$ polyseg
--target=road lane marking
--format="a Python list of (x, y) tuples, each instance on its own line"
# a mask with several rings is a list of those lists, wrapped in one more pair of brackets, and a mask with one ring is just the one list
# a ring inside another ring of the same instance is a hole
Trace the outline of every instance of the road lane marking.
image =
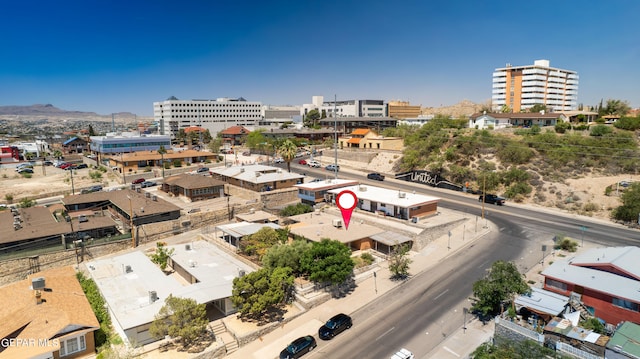
[(440, 297), (445, 294), (450, 290), (448, 289), (447, 289), (440, 294), (433, 299), (436, 300)]
[(447, 347), (445, 346), (444, 345), (443, 349), (449, 352), (457, 357), (460, 357), (460, 355), (455, 352)]
[(395, 327), (393, 327), (391, 328), (385, 332), (375, 339), (377, 341), (395, 329)]

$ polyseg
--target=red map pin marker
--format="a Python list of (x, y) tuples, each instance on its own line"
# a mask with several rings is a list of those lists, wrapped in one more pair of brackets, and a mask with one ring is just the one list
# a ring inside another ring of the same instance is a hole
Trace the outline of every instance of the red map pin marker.
[(344, 190), (339, 193), (336, 198), (336, 203), (341, 212), (346, 229), (348, 229), (349, 224), (352, 213), (355, 208), (356, 208), (358, 199), (354, 192), (348, 190)]

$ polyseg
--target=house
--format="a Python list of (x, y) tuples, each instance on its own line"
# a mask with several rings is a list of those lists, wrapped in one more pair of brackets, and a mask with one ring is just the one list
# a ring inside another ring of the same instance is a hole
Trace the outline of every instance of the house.
[(623, 322), (611, 337), (606, 345), (605, 354), (605, 358), (610, 359), (635, 359), (640, 358), (640, 325), (629, 322)]
[(203, 200), (224, 197), (224, 182), (211, 177), (195, 174), (179, 174), (181, 175), (172, 176), (165, 179), (161, 186), (161, 190), (168, 193), (171, 193), (176, 196), (183, 196), (192, 201)]
[(251, 132), (243, 126), (238, 125), (236, 126), (232, 126), (221, 131), (220, 132), (225, 147), (229, 146), (233, 146), (240, 145), (244, 142), (247, 135)]
[(49, 209), (44, 207), (31, 207), (27, 208), (17, 208), (10, 210), (0, 211), (0, 249), (7, 252), (21, 251), (47, 247), (58, 247), (62, 248), (65, 243), (65, 237), (75, 232), (72, 221), (66, 222), (64, 218), (58, 217), (51, 213)]
[(616, 247), (596, 248), (566, 260), (555, 262), (543, 271), (544, 281), (544, 289), (567, 296), (571, 297), (582, 302), (591, 314), (603, 320), (611, 326), (615, 326), (624, 321), (640, 323), (640, 270), (640, 248), (630, 246), (628, 247)]
[(565, 296), (549, 291), (540, 288), (532, 287), (530, 293), (518, 296), (514, 301), (516, 311), (524, 317), (533, 317), (531, 316), (541, 317), (546, 323), (552, 318), (564, 314), (568, 309), (569, 298)]
[(77, 137), (72, 137), (62, 143), (62, 150), (63, 154), (67, 154), (82, 153), (89, 148), (87, 141), (81, 138)]
[(365, 128), (359, 128), (354, 130), (347, 136), (338, 139), (340, 148), (355, 148), (364, 149), (387, 150), (401, 151), (404, 146), (404, 140), (399, 137), (391, 137), (379, 136), (375, 131)]
[(398, 245), (407, 244), (412, 245), (412, 239), (411, 235), (401, 233), (398, 231), (390, 231), (372, 224), (366, 223), (357, 216), (353, 217), (347, 229), (340, 214), (337, 212), (330, 213), (326, 211), (315, 212), (292, 216), (287, 219), (289, 230), (291, 235), (305, 238), (309, 241), (319, 242), (322, 238), (328, 238), (339, 241), (348, 246), (353, 250), (365, 250), (372, 249), (387, 255), (391, 253), (394, 247)]
[(212, 168), (210, 171), (213, 177), (232, 185), (258, 192), (268, 191), (286, 188), (290, 188), (297, 184), (302, 183), (304, 176), (296, 173), (284, 171), (280, 168), (276, 167), (261, 165), (247, 165), (245, 166), (235, 166), (220, 168)]
[(70, 265), (40, 272), (31, 275), (26, 279), (0, 288), (0, 344), (0, 358), (41, 358), (45, 359), (62, 358), (76, 358), (93, 357), (95, 353), (95, 345), (94, 332), (99, 329), (100, 325), (76, 277), (75, 271)]
[(149, 333), (150, 326), (169, 295), (176, 297), (193, 299), (199, 304), (205, 304), (209, 315), (217, 317), (231, 314), (236, 311), (231, 302), (233, 279), (253, 271), (253, 268), (206, 241), (198, 240), (190, 243), (167, 246), (168, 251), (173, 251), (167, 265), (177, 275), (167, 275), (140, 250), (116, 256), (106, 257), (85, 263), (86, 268), (98, 287), (106, 302), (115, 329), (128, 344), (143, 345), (159, 340)]
[(165, 164), (170, 164), (179, 163), (180, 165), (198, 163), (217, 160), (218, 155), (207, 151), (200, 151), (190, 149), (181, 151), (171, 150), (167, 150), (167, 153), (161, 154), (156, 151), (141, 151), (113, 156), (109, 157), (109, 167), (116, 168), (121, 173), (129, 174), (133, 172), (146, 170), (153, 167), (161, 168)]
[(379, 213), (401, 219), (417, 221), (417, 219), (426, 217), (437, 213), (440, 198), (413, 193), (409, 193), (380, 187), (365, 185), (354, 186), (339, 188), (327, 191), (334, 196), (345, 190), (352, 191), (358, 199), (357, 208), (368, 212)]
[(354, 180), (340, 179), (325, 179), (327, 180), (304, 183), (295, 185), (298, 189), (298, 196), (301, 200), (301, 202), (312, 206), (322, 202), (328, 201), (328, 191), (334, 189), (345, 187), (358, 185), (358, 181)]
[(542, 127), (545, 126), (554, 126), (559, 122), (566, 122), (566, 117), (561, 113), (547, 113), (543, 112), (525, 113), (477, 113), (470, 116), (469, 121), (469, 128), (484, 129), (491, 128), (496, 129), (514, 127), (531, 127), (535, 125)]
[[(278, 224), (269, 222), (263, 223), (257, 223), (242, 221), (243, 222), (238, 222), (215, 226), (215, 237), (220, 238), (227, 243), (237, 248), (243, 237), (254, 234), (266, 226), (274, 229), (278, 229), (282, 228)], [(222, 235), (217, 235), (219, 230)]]
[(567, 347), (570, 346), (581, 351), (591, 354), (596, 358), (603, 358), (606, 344), (609, 340), (608, 336), (599, 334), (591, 330), (574, 325), (570, 320), (565, 318), (554, 317), (545, 325), (543, 329), (545, 344), (557, 348), (561, 346)]

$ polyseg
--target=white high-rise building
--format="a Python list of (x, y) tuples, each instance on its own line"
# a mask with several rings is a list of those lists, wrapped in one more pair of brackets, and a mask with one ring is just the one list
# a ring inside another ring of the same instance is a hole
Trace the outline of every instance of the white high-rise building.
[(226, 98), (219, 98), (215, 100), (182, 100), (172, 97), (162, 102), (154, 102), (154, 119), (159, 125), (160, 134), (169, 135), (174, 139), (179, 130), (194, 126), (208, 129), (213, 137), (219, 132), (229, 127), (238, 125), (249, 127), (256, 127), (262, 118), (262, 103), (247, 101), (243, 98), (234, 99)]
[(514, 112), (524, 111), (537, 104), (545, 105), (548, 111), (552, 112), (573, 110), (577, 110), (577, 102), (579, 77), (578, 72), (550, 67), (550, 60), (536, 60), (533, 65), (521, 66), (512, 66), (508, 64), (503, 68), (497, 68), (493, 73), (492, 100), (492, 109), (498, 112), (505, 104)]

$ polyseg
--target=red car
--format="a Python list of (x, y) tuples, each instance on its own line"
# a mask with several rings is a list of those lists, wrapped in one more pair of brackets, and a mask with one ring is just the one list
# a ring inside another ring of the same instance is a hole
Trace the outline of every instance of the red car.
[(134, 180), (130, 183), (135, 184), (140, 184), (146, 180), (143, 178), (139, 178)]
[(304, 159), (302, 159), (298, 161), (298, 164), (305, 165), (307, 165), (307, 161)]
[(63, 169), (65, 169), (73, 165), (70, 163), (63, 163), (65, 164), (61, 164), (58, 168)]

